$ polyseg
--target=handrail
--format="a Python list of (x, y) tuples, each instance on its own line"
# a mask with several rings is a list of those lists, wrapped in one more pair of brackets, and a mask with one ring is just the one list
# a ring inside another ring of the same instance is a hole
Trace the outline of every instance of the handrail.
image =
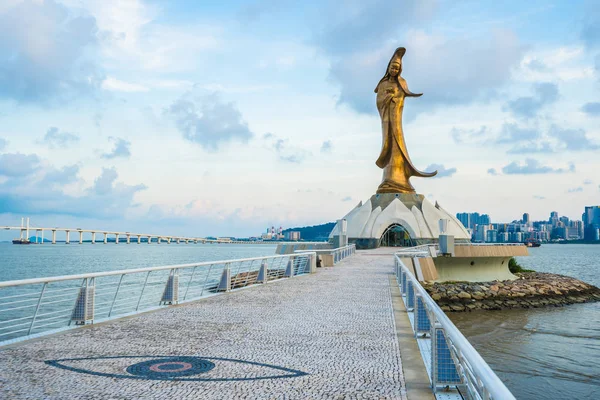
[(463, 242), (459, 243), (456, 243), (453, 245), (458, 246), (525, 246), (525, 244), (523, 243), (504, 243), (484, 242), (483, 242), (461, 243)]
[[(0, 281), (0, 288), (33, 284), (48, 283), (69, 280), (102, 277), (117, 275), (130, 274), (143, 272), (147, 272), (195, 267), (217, 264), (221, 264), (238, 262), (253, 261), (262, 259), (281, 258), (289, 257), (291, 255), (276, 255), (272, 256), (258, 257), (250, 258), (223, 260), (184, 264), (162, 266), (120, 270), (93, 273), (69, 275), (18, 280), (8, 281)], [(315, 252), (305, 250), (293, 255), (311, 254)]]
[[(515, 399), (514, 396), (470, 343), (435, 302), (398, 256), (405, 256), (407, 252), (401, 251), (395, 254), (395, 260), (397, 269), (396, 276), (411, 283), (414, 294), (419, 296), (425, 307), (432, 329), (438, 324), (452, 344), (448, 346), (455, 362), (466, 364), (468, 371), (461, 368), (456, 368), (463, 379), (470, 381), (467, 388), (475, 398), (505, 400)], [(477, 382), (472, 382), (469, 372), (474, 374)], [(473, 383), (481, 389), (473, 393)], [(435, 357), (431, 357), (433, 362)], [(435, 381), (433, 385), (435, 391)]]
[[(333, 259), (332, 261), (334, 265), (346, 258), (356, 253), (356, 244), (348, 244), (348, 245), (336, 248), (324, 249), (320, 249), (310, 250), (318, 254), (322, 254), (333, 255)], [(297, 250), (293, 253), (298, 254), (306, 250)], [(325, 266), (330, 266), (329, 264)]]
[(319, 253), (330, 253), (336, 251), (341, 251), (347, 249), (355, 249), (357, 245), (353, 244), (348, 244), (348, 245), (336, 248), (317, 249), (305, 250), (295, 250), (294, 252), (295, 254), (302, 253), (308, 251)]

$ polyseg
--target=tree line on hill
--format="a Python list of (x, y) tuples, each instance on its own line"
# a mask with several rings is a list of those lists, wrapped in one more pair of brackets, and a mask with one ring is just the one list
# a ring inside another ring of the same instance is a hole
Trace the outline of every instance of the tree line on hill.
[(308, 241), (327, 241), (329, 236), (335, 225), (335, 222), (331, 222), (327, 223), (318, 225), (301, 227), (290, 228), (283, 230), (284, 234), (291, 231), (299, 231), (300, 233), (301, 240)]

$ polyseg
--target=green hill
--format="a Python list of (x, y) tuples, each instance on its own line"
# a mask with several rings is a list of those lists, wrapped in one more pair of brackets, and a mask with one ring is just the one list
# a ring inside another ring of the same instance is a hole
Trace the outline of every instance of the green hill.
[(290, 231), (300, 231), (301, 240), (308, 241), (327, 241), (330, 233), (335, 225), (335, 222), (330, 222), (324, 224), (311, 226), (290, 228), (283, 230), (284, 234)]

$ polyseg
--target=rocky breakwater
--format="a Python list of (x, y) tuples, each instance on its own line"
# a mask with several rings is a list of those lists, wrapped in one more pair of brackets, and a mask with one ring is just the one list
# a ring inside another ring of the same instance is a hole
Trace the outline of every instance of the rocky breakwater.
[(567, 276), (547, 273), (530, 272), (514, 274), (520, 279), (503, 281), (481, 282), (477, 283), (465, 282), (425, 283), (423, 286), (442, 309), (442, 310), (455, 312), (481, 310), (497, 310), (517, 308), (534, 308), (546, 306), (557, 306), (594, 301), (600, 301), (600, 289), (584, 282)]

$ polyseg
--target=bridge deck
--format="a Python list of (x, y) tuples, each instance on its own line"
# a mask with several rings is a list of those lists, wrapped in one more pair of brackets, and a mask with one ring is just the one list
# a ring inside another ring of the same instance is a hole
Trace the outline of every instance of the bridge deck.
[[(201, 301), (26, 342), (0, 350), (0, 398), (87, 399), (107, 398), (120, 399), (177, 399), (282, 398), (305, 399), (406, 399), (406, 392), (395, 326), (389, 278), (393, 263), (391, 256), (368, 256), (363, 253), (346, 259), (333, 268), (319, 270), (317, 274), (285, 280), (213, 297)], [(189, 357), (198, 357), (214, 364), (214, 368), (204, 374), (184, 375), (208, 364)], [(172, 375), (181, 380), (163, 379)]]

